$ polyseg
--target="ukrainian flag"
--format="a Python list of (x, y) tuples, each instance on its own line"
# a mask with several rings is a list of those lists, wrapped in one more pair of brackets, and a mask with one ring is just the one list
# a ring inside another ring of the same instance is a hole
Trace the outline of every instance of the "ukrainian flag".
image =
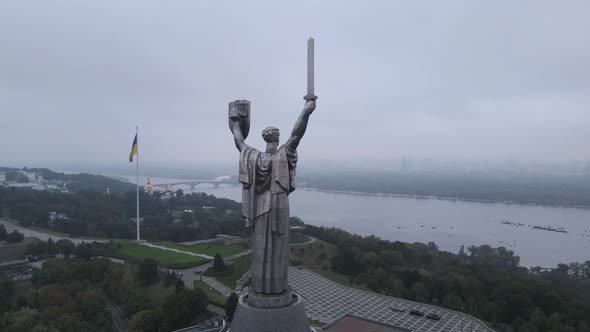
[(129, 157), (129, 162), (133, 162), (133, 156), (138, 154), (138, 149), (137, 134), (136, 134), (134, 139), (131, 151)]

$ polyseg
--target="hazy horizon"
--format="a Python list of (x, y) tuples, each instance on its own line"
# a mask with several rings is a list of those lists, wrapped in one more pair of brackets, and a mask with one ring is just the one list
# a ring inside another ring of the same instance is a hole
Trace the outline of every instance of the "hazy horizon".
[(252, 101), (252, 126), (247, 143), (263, 149), (260, 131), (270, 124), (280, 128), (283, 143), (303, 106), (305, 90), (306, 41), (309, 36), (316, 38), (316, 90), (318, 105), (299, 150), (300, 160), (311, 166), (328, 161), (371, 165), (390, 165), (403, 158), (465, 163), (503, 162), (561, 164), (590, 160), (586, 142), (590, 141), (590, 70), (589, 3), (584, 1), (550, 2), (539, 1), (475, 3), (456, 1), (414, 3), (310, 1), (279, 3), (267, 1), (225, 3), (185, 2), (166, 3), (143, 1), (84, 3), (69, 2), (31, 3), (8, 1), (0, 4), (0, 38), (4, 41), (0, 59), (1, 154), (4, 166), (50, 167), (72, 164), (132, 168), (127, 159), (136, 125), (140, 126), (140, 153), (143, 164), (184, 168), (208, 162), (232, 165), (238, 158), (227, 124), (227, 102), (244, 98)]

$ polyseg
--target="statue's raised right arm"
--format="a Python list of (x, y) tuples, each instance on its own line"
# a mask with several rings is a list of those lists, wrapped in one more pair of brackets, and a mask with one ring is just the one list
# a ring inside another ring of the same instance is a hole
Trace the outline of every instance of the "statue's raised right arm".
[(291, 135), (286, 144), (286, 147), (293, 151), (297, 149), (298, 145), (306, 130), (309, 117), (312, 114), (316, 107), (316, 103), (315, 100), (310, 100), (306, 102), (302, 112), (299, 117), (292, 131)]

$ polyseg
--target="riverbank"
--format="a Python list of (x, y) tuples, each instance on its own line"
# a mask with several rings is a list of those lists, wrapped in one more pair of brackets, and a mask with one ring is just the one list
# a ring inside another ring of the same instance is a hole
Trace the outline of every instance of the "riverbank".
[(589, 210), (590, 206), (586, 206), (559, 204), (551, 204), (529, 203), (513, 201), (499, 200), (472, 199), (460, 197), (451, 197), (427, 195), (398, 194), (392, 193), (374, 193), (355, 191), (346, 191), (325, 189), (310, 187), (297, 188), (300, 190), (338, 194), (357, 195), (367, 196), (384, 197), (412, 198), (417, 199), (431, 199), (451, 201), (457, 201), (479, 203), (502, 204), (545, 207), (566, 208), (575, 208)]
[[(481, 199), (455, 196), (423, 195), (408, 194), (377, 192), (373, 192), (349, 190), (341, 190), (327, 189), (320, 187), (306, 186), (304, 187), (298, 187), (297, 190), (301, 190), (339, 194), (384, 197), (412, 198), (415, 199), (429, 199), (451, 201), (471, 202), (476, 203), (503, 204), (527, 206), (553, 207), (558, 208), (575, 208), (579, 209), (590, 210), (590, 205), (564, 204), (533, 202), (528, 202), (513, 200), (499, 200)], [(151, 177), (151, 183), (158, 183), (183, 182), (191, 179), (171, 178), (167, 178)], [(135, 175), (114, 175), (103, 175), (111, 178), (132, 183), (135, 183), (136, 179)], [(194, 191), (202, 191), (214, 187), (205, 185), (196, 185)], [(148, 176), (140, 176), (140, 184), (146, 183)], [(181, 185), (176, 188), (183, 188), (187, 189), (191, 187), (186, 184), (185, 188)], [(227, 187), (222, 185), (219, 188)], [(239, 186), (238, 181), (235, 186)]]

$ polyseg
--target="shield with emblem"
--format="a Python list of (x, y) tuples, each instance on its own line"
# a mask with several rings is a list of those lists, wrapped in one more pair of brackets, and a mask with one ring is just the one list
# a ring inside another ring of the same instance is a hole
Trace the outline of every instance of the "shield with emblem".
[(242, 134), (244, 139), (246, 139), (248, 135), (250, 127), (250, 101), (246, 100), (237, 100), (229, 103), (228, 116), (228, 123), (231, 131), (232, 129), (232, 118), (237, 117)]

